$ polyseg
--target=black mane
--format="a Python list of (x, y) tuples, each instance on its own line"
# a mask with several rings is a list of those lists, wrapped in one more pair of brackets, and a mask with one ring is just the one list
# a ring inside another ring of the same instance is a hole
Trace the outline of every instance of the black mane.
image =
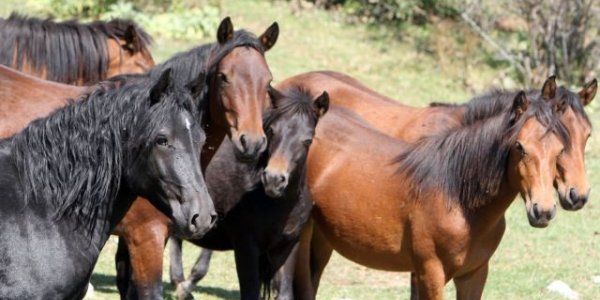
[(530, 101), (529, 106), (525, 113), (515, 123), (512, 111), (503, 109), (501, 113), (481, 120), (482, 113), (491, 111), (501, 106), (487, 101), (476, 101), (468, 103), (464, 119), (472, 121), (464, 125), (421, 140), (411, 145), (394, 160), (399, 164), (398, 172), (406, 175), (413, 180), (412, 192), (417, 195), (426, 194), (441, 189), (453, 201), (468, 209), (476, 208), (487, 203), (499, 193), (500, 186), (504, 178), (510, 150), (516, 139), (517, 134), (527, 119), (534, 118), (547, 128), (549, 133), (554, 133), (564, 145), (567, 150), (570, 146), (570, 141), (567, 130), (560, 121), (559, 117), (548, 104), (538, 100)]
[(55, 218), (74, 217), (80, 225), (89, 230), (93, 230), (97, 216), (104, 216), (125, 182), (126, 174), (144, 161), (148, 156), (150, 138), (173, 110), (186, 109), (196, 116), (197, 112), (188, 93), (181, 89), (172, 86), (163, 97), (169, 97), (152, 106), (149, 100), (149, 91), (153, 81), (139, 77), (134, 83), (110, 82), (96, 88), (80, 100), (56, 111), (46, 118), (38, 119), (29, 124), (23, 131), (1, 142), (12, 146), (12, 154), (21, 182), (25, 203), (36, 203), (43, 207), (51, 206), (50, 212), (55, 213)]
[(206, 73), (206, 82), (211, 82), (211, 79), (216, 75), (218, 66), (222, 59), (234, 49), (238, 47), (247, 47), (255, 49), (264, 55), (264, 48), (257, 37), (252, 33), (245, 30), (238, 30), (234, 32), (233, 38), (224, 44), (214, 43), (205, 44), (177, 54), (161, 64), (154, 67), (150, 72), (152, 77), (157, 77), (165, 70), (169, 68), (173, 70), (172, 75), (174, 81), (182, 84), (186, 84), (198, 77), (199, 74)]
[(134, 28), (139, 39), (139, 49), (132, 49), (136, 51), (146, 50), (151, 42), (151, 37), (133, 22), (128, 20), (115, 19), (108, 22), (98, 21), (87, 24), (82, 24), (74, 20), (62, 22), (55, 22), (50, 19), (42, 19), (22, 16), (14, 13), (7, 19), (0, 19), (0, 60), (0, 64), (22, 70), (26, 61), (39, 74), (46, 70), (48, 80), (70, 84), (77, 83), (80, 79), (85, 83), (92, 83), (105, 79), (108, 68), (108, 58), (107, 39), (114, 39), (124, 40), (128, 29)]

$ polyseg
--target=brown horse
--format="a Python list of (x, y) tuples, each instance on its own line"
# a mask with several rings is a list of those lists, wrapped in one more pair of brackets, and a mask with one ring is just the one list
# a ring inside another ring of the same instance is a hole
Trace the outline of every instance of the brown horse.
[[(207, 143), (203, 149), (201, 165), (204, 170), (226, 135), (230, 137), (237, 160), (247, 161), (255, 159), (265, 150), (267, 143), (262, 124), (264, 111), (269, 105), (267, 93), (272, 77), (263, 54), (276, 43), (279, 30), (276, 22), (258, 37), (244, 30), (234, 31), (230, 19), (226, 18), (220, 24), (217, 34), (218, 42), (201, 46), (176, 56), (153, 69), (151, 73), (166, 68), (172, 68), (175, 80), (185, 83), (202, 71), (207, 71), (208, 90), (197, 91), (203, 97), (207, 97), (206, 124)], [(122, 297), (146, 298), (162, 298), (162, 260), (165, 242), (172, 229), (167, 219), (157, 210), (149, 205), (146, 200), (139, 198), (132, 206), (122, 223), (117, 226), (116, 233), (120, 235), (119, 248), (116, 259), (117, 271), (117, 283)], [(134, 286), (129, 286), (129, 278), (135, 278)]]
[[(459, 298), (480, 298), (487, 273), (487, 265), (504, 232), (504, 212), (519, 193), (525, 200), (528, 218), (534, 226), (545, 226), (554, 215), (553, 184), (557, 157), (570, 146), (567, 132), (550, 106), (541, 101), (528, 101), (524, 93), (518, 93), (511, 108), (491, 117), (474, 121), (473, 117), (489, 111), (492, 101), (478, 101), (465, 109), (463, 125), (420, 140), (414, 144), (407, 144), (376, 131), (341, 109), (332, 109), (319, 126), (308, 156), (308, 183), (311, 196), (315, 204), (313, 215), (316, 233), (313, 239), (323, 239), (319, 244), (323, 253), (334, 249), (348, 259), (372, 268), (395, 271), (416, 271), (419, 294), (426, 298), (442, 299), (445, 282), (455, 278)], [(313, 298), (318, 279), (314, 282), (298, 288), (302, 298)], [(299, 260), (308, 257), (301, 244)], [(315, 261), (303, 260), (303, 264), (315, 266)], [(320, 276), (326, 260), (315, 273)]]
[[(434, 134), (442, 130), (459, 125), (464, 113), (466, 105), (449, 105), (437, 103), (428, 107), (413, 107), (401, 104), (370, 89), (352, 77), (340, 73), (329, 71), (318, 71), (300, 74), (287, 79), (277, 85), (278, 90), (293, 86), (300, 86), (309, 90), (328, 90), (333, 105), (346, 108), (357, 114), (377, 129), (391, 136), (410, 142), (414, 142), (426, 135)], [(543, 90), (545, 100), (552, 101), (561, 114), (561, 120), (568, 128), (574, 147), (559, 158), (559, 175), (556, 180), (557, 189), (561, 205), (566, 210), (576, 210), (582, 208), (587, 201), (590, 189), (584, 165), (584, 149), (591, 132), (591, 124), (583, 107), (587, 105), (594, 99), (597, 89), (597, 83), (595, 79), (589, 83), (578, 93), (571, 92), (566, 87), (556, 87), (554, 75), (545, 82)], [(505, 92), (495, 91), (488, 95), (484, 95), (476, 98), (485, 98), (491, 96), (495, 99), (500, 99), (497, 109), (508, 108), (517, 92)], [(526, 94), (531, 97), (537, 97), (539, 91), (531, 90)]]
[[(456, 105), (438, 104), (422, 108), (417, 108), (403, 105), (370, 89), (352, 77), (332, 71), (319, 71), (301, 74), (287, 79), (278, 85), (277, 89), (298, 85), (308, 89), (328, 88), (333, 105), (350, 109), (379, 130), (394, 137), (413, 142), (424, 136), (434, 134), (446, 128), (456, 126), (463, 115), (466, 105)], [(571, 210), (581, 209), (587, 200), (589, 189), (584, 163), (584, 148), (591, 131), (591, 124), (583, 108), (593, 100), (597, 89), (596, 79), (588, 84), (577, 94), (563, 87), (556, 88), (554, 77), (550, 77), (544, 86), (545, 97), (551, 101), (561, 113), (561, 120), (569, 130), (573, 146), (560, 156), (558, 164), (559, 175), (555, 181), (561, 205), (564, 209)], [(329, 257), (327, 249), (321, 259), (319, 253), (321, 248), (318, 241), (309, 242), (310, 228), (304, 234), (304, 247), (312, 247), (314, 264), (325, 263)], [(295, 266), (300, 278), (318, 278), (321, 274), (313, 275), (307, 264), (301, 263)], [(514, 93), (495, 92), (491, 94), (497, 99), (504, 98), (504, 102), (497, 102), (503, 107), (510, 107), (510, 97), (514, 97)], [(293, 272), (294, 267), (287, 265), (286, 272)], [(536, 96), (536, 91), (529, 91), (529, 95)], [(289, 295), (291, 290), (279, 291)], [(301, 282), (295, 284), (305, 286)], [(291, 274), (284, 274), (289, 278)]]
[(145, 72), (154, 66), (154, 61), (148, 48), (151, 42), (151, 37), (133, 22), (128, 20), (115, 19), (108, 22), (98, 21), (87, 24), (81, 24), (74, 20), (63, 22), (55, 22), (49, 19), (29, 18), (12, 13), (8, 19), (0, 19), (0, 64), (14, 68), (31, 75), (53, 81), (70, 84), (83, 85), (91, 84), (110, 77), (121, 74)]
[(11, 136), (25, 127), (34, 119), (46, 116), (50, 112), (67, 104), (69, 99), (75, 98), (86, 90), (86, 88), (62, 84), (40, 79), (0, 65), (0, 138), (5, 138)]

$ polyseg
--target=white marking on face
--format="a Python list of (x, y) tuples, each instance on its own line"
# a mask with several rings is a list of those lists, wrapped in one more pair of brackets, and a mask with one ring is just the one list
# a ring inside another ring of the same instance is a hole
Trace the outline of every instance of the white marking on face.
[(185, 119), (184, 117), (184, 120), (185, 126), (187, 130), (191, 130), (191, 123), (190, 119), (186, 117)]

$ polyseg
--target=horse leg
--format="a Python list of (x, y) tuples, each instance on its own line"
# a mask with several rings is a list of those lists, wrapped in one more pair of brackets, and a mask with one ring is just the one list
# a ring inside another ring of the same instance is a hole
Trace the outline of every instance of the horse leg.
[(168, 242), (169, 246), (170, 262), (170, 280), (172, 285), (176, 286), (185, 280), (182, 262), (182, 240), (176, 237), (170, 236)]
[(293, 288), (293, 284), (294, 276), (297, 254), (299, 243), (296, 243), (289, 254), (285, 262), (279, 269), (275, 275), (274, 281), (275, 285), (276, 293), (276, 300), (289, 300), (294, 299)]
[(418, 290), (418, 281), (415, 272), (411, 272), (410, 275), (411, 285), (410, 289), (411, 287), (410, 293), (411, 291), (410, 298), (412, 300), (417, 300), (419, 299)]
[(467, 274), (454, 278), (454, 282), (456, 287), (457, 295), (457, 299), (481, 299), (488, 272), (488, 262), (481, 266), (477, 269)]
[(314, 223), (312, 219), (309, 219), (302, 229), (295, 255), (296, 256), (295, 263), (293, 284), (294, 296), (295, 299), (308, 299), (306, 300), (314, 299), (316, 294), (312, 283), (312, 272), (310, 264), (310, 253), (311, 255), (310, 247)]
[(126, 244), (122, 238), (119, 238), (117, 251), (115, 257), (115, 263), (117, 272), (116, 277), (117, 285), (121, 300), (122, 299), (137, 299), (136, 291), (132, 284), (129, 283), (132, 278), (130, 259), (129, 253)]
[(333, 252), (333, 249), (322, 232), (318, 227), (319, 226), (314, 226), (313, 231), (311, 242), (311, 260), (310, 260), (312, 272), (312, 283), (314, 288), (315, 298), (317, 293), (320, 282), (320, 280), (325, 268), (329, 261)]
[(234, 252), (236, 267), (240, 289), (240, 299), (245, 300), (255, 300), (260, 299), (259, 251), (255, 241), (251, 238), (244, 238), (240, 237), (238, 241), (236, 241)]
[(162, 263), (165, 245), (165, 242), (168, 236), (168, 230), (166, 226), (158, 226), (152, 230), (145, 228), (139, 228), (141, 231), (136, 232), (136, 234), (124, 237), (128, 248), (131, 261), (132, 272), (139, 299), (163, 299), (162, 272)]
[(423, 299), (443, 299), (443, 294), (445, 282), (445, 275), (442, 263), (436, 259), (430, 259), (424, 261), (417, 266), (417, 282), (418, 296)]
[(192, 292), (195, 287), (200, 280), (206, 275), (208, 271), (209, 265), (213, 251), (208, 249), (203, 248), (200, 255), (194, 265), (187, 280), (180, 282), (177, 286), (176, 292), (178, 299), (183, 300), (188, 300), (193, 299)]

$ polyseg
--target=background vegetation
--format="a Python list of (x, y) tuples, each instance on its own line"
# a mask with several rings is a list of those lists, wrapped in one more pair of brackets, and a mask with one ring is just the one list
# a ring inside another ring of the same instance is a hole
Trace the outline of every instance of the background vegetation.
[[(463, 12), (483, 31), (496, 41), (518, 61), (529, 50), (528, 29), (518, 22), (502, 20), (520, 20), (512, 1), (446, 1), (424, 0), (394, 1), (360, 0), (306, 2), (225, 0), (221, 1), (137, 0), (132, 2), (73, 0), (5, 0), (0, 2), (0, 16), (6, 16), (14, 10), (38, 16), (54, 15), (61, 19), (79, 16), (90, 19), (127, 15), (142, 23), (157, 39), (151, 51), (159, 63), (175, 53), (206, 42), (214, 42), (215, 26), (223, 16), (231, 16), (236, 28), (245, 27), (258, 35), (274, 21), (280, 22), (281, 34), (276, 46), (266, 55), (276, 81), (306, 71), (324, 69), (336, 70), (354, 76), (376, 90), (409, 105), (425, 105), (432, 101), (461, 102), (492, 87), (517, 88), (527, 84), (513, 63), (509, 62), (462, 18)], [(528, 225), (522, 200), (517, 199), (507, 214), (508, 228), (504, 238), (491, 263), (491, 269), (484, 295), (484, 299), (562, 299), (544, 289), (554, 280), (562, 280), (579, 293), (582, 299), (600, 299), (600, 284), (594, 283), (591, 277), (600, 275), (600, 207), (597, 188), (600, 182), (600, 135), (594, 134), (588, 144), (586, 159), (593, 190), (591, 201), (581, 212), (559, 211), (556, 219), (546, 230), (534, 229)], [(407, 299), (410, 290), (407, 274), (375, 271), (364, 268), (335, 255), (325, 273), (319, 293), (320, 299)], [(196, 291), (196, 299), (238, 299), (238, 289), (232, 253), (215, 253), (209, 273)], [(95, 289), (93, 299), (117, 299), (113, 258), (116, 247), (116, 238), (111, 238), (104, 249), (92, 278)], [(186, 244), (185, 261), (188, 270), (198, 254), (198, 249)], [(582, 84), (581, 74), (574, 79), (559, 77), (559, 83), (578, 89)], [(594, 109), (600, 102), (599, 96), (588, 111), (596, 129), (600, 124), (600, 113)], [(452, 283), (447, 285), (446, 298), (454, 298)], [(584, 63), (598, 64), (598, 56), (588, 56)], [(594, 41), (593, 31), (588, 31), (583, 44)], [(583, 76), (595, 76), (594, 68)], [(588, 9), (595, 12), (599, 7), (595, 5)], [(170, 288), (167, 297), (173, 297)], [(202, 26), (200, 22), (213, 25)]]

